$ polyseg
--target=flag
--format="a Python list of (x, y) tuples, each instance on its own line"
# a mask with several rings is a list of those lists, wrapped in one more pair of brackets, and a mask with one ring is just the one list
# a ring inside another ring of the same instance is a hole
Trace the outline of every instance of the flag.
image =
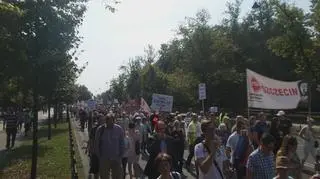
[(141, 98), (140, 103), (140, 107), (141, 111), (142, 111), (148, 114), (149, 116), (151, 114), (151, 110), (149, 106), (145, 100), (143, 99), (145, 98)]

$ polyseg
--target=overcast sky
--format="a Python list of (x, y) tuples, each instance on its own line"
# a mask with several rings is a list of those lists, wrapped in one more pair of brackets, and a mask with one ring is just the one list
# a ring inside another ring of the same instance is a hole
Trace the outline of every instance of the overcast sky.
[[(104, 0), (91, 0), (89, 4), (83, 24), (80, 28), (80, 34), (83, 38), (83, 42), (79, 49), (84, 51), (79, 56), (79, 64), (83, 64), (88, 61), (88, 65), (78, 80), (78, 83), (86, 85), (90, 91), (96, 94), (103, 92), (108, 88), (106, 83), (119, 74), (119, 67), (127, 62), (129, 58), (139, 55), (143, 55), (144, 49), (148, 44), (152, 45), (158, 50), (161, 43), (165, 43), (172, 39), (174, 35), (174, 31), (182, 21), (183, 23), (185, 16), (194, 17), (197, 11), (204, 9), (208, 10), (211, 16), (210, 24), (215, 24), (220, 23), (223, 18), (227, 0), (122, 0), (121, 4), (117, 4), (117, 10), (114, 14), (106, 10), (103, 5)], [(242, 6), (242, 15), (246, 14), (252, 7), (254, 0), (244, 0)], [(307, 9), (309, 2), (306, 0), (295, 0), (297, 5)]]

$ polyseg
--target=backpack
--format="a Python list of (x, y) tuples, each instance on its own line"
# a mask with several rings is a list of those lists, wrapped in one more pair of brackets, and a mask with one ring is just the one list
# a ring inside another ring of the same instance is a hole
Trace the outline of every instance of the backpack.
[(238, 141), (234, 152), (233, 153), (233, 161), (234, 159), (233, 163), (236, 167), (237, 166), (241, 163), (246, 159), (247, 152), (249, 144), (249, 140), (248, 137), (244, 136), (239, 136), (239, 140)]

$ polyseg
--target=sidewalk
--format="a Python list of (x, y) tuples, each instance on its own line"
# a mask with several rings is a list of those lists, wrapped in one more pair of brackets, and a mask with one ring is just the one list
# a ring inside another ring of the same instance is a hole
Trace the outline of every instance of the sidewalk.
[[(6, 133), (4, 129), (3, 131), (3, 121), (1, 121), (0, 124), (0, 154), (7, 150), (5, 146), (6, 144)], [(17, 134), (15, 143), (15, 147), (21, 146), (20, 145), (21, 143), (24, 139), (24, 126), (23, 126), (21, 131), (18, 131)], [(42, 123), (43, 122), (48, 118), (48, 114), (43, 114), (42, 112), (38, 112), (38, 123)], [(1, 157), (0, 155), (0, 159), (1, 161)], [(29, 136), (31, 134), (30, 132)]]
[[(78, 121), (75, 120), (75, 118), (70, 118), (72, 127), (75, 137), (77, 143), (78, 149), (82, 164), (83, 170), (78, 172), (83, 172), (84, 174), (85, 179), (89, 177), (89, 167), (90, 167), (89, 163), (89, 159), (87, 154), (85, 154), (85, 149), (86, 143), (88, 140), (89, 139), (87, 129), (85, 129), (83, 133), (82, 131), (81, 133), (80, 128), (78, 124)], [(78, 161), (76, 162), (81, 162), (79, 161)]]

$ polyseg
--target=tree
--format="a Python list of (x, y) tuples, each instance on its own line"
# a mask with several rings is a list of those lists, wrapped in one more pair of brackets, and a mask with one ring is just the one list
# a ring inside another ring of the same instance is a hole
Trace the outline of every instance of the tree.
[[(217, 105), (221, 108), (226, 108), (236, 112), (243, 112), (247, 106), (245, 69), (249, 68), (271, 78), (288, 81), (303, 79), (309, 79), (315, 81), (319, 80), (319, 62), (316, 58), (319, 54), (320, 4), (316, 1), (312, 1), (311, 13), (307, 13), (292, 4), (279, 2), (279, 0), (266, 0), (259, 3), (257, 8), (252, 10), (239, 21), (239, 18), (242, 0), (235, 0), (228, 3), (223, 21), (219, 24), (209, 24), (210, 14), (205, 10), (201, 10), (193, 17), (186, 17), (185, 22), (176, 28), (176, 34), (171, 41), (161, 45), (157, 53), (150, 45), (145, 50), (145, 54), (139, 61), (130, 60), (129, 64), (123, 68), (117, 80), (113, 81), (108, 95), (125, 98), (127, 93), (130, 98), (138, 98), (140, 93), (149, 103), (153, 93), (160, 93), (174, 96), (174, 106), (180, 110), (191, 106), (200, 108), (201, 106), (198, 100), (197, 88), (199, 83), (206, 83), (207, 92), (206, 106)], [(139, 64), (135, 69), (135, 63)]]
[[(51, 91), (58, 88), (61, 89), (57, 81), (61, 81), (65, 73), (59, 73), (51, 74), (51, 72), (61, 72), (62, 69), (70, 70), (70, 68), (64, 68), (64, 65), (68, 64), (71, 59), (69, 54), (71, 49), (76, 49), (79, 44), (80, 40), (76, 33), (78, 33), (76, 28), (82, 21), (83, 14), (86, 10), (85, 6), (86, 0), (70, 0), (66, 1), (10, 1), (10, 3), (5, 3), (5, 6), (10, 7), (18, 7), (13, 9), (20, 9), (23, 13), (19, 19), (18, 28), (15, 32), (15, 28), (11, 29), (9, 34), (17, 34), (12, 37), (18, 37), (20, 45), (21, 41), (22, 55), (15, 57), (16, 60), (26, 60), (19, 63), (22, 67), (21, 74), (14, 74), (15, 77), (23, 76), (23, 85), (24, 91), (31, 91), (33, 98), (33, 111), (34, 115), (33, 124), (33, 138), (32, 161), (31, 178), (36, 178), (37, 154), (37, 136), (38, 120), (37, 112), (39, 108), (39, 96), (43, 95), (48, 97), (47, 91)], [(4, 12), (7, 10), (2, 8), (1, 13), (10, 15), (10, 13)], [(50, 79), (54, 79), (53, 84), (47, 85)], [(2, 47), (1, 50), (5, 50), (10, 52), (10, 47), (9, 50)], [(14, 65), (10, 65), (10, 70), (14, 69)], [(50, 64), (54, 64), (55, 68), (51, 68)], [(12, 48), (16, 50), (21, 48)], [(63, 84), (70, 84), (68, 83), (60, 83)], [(75, 72), (71, 70), (70, 73)]]
[(78, 93), (77, 100), (80, 101), (86, 101), (90, 99), (92, 99), (93, 95), (88, 89), (86, 86), (82, 85), (81, 85), (77, 87), (77, 95)]

